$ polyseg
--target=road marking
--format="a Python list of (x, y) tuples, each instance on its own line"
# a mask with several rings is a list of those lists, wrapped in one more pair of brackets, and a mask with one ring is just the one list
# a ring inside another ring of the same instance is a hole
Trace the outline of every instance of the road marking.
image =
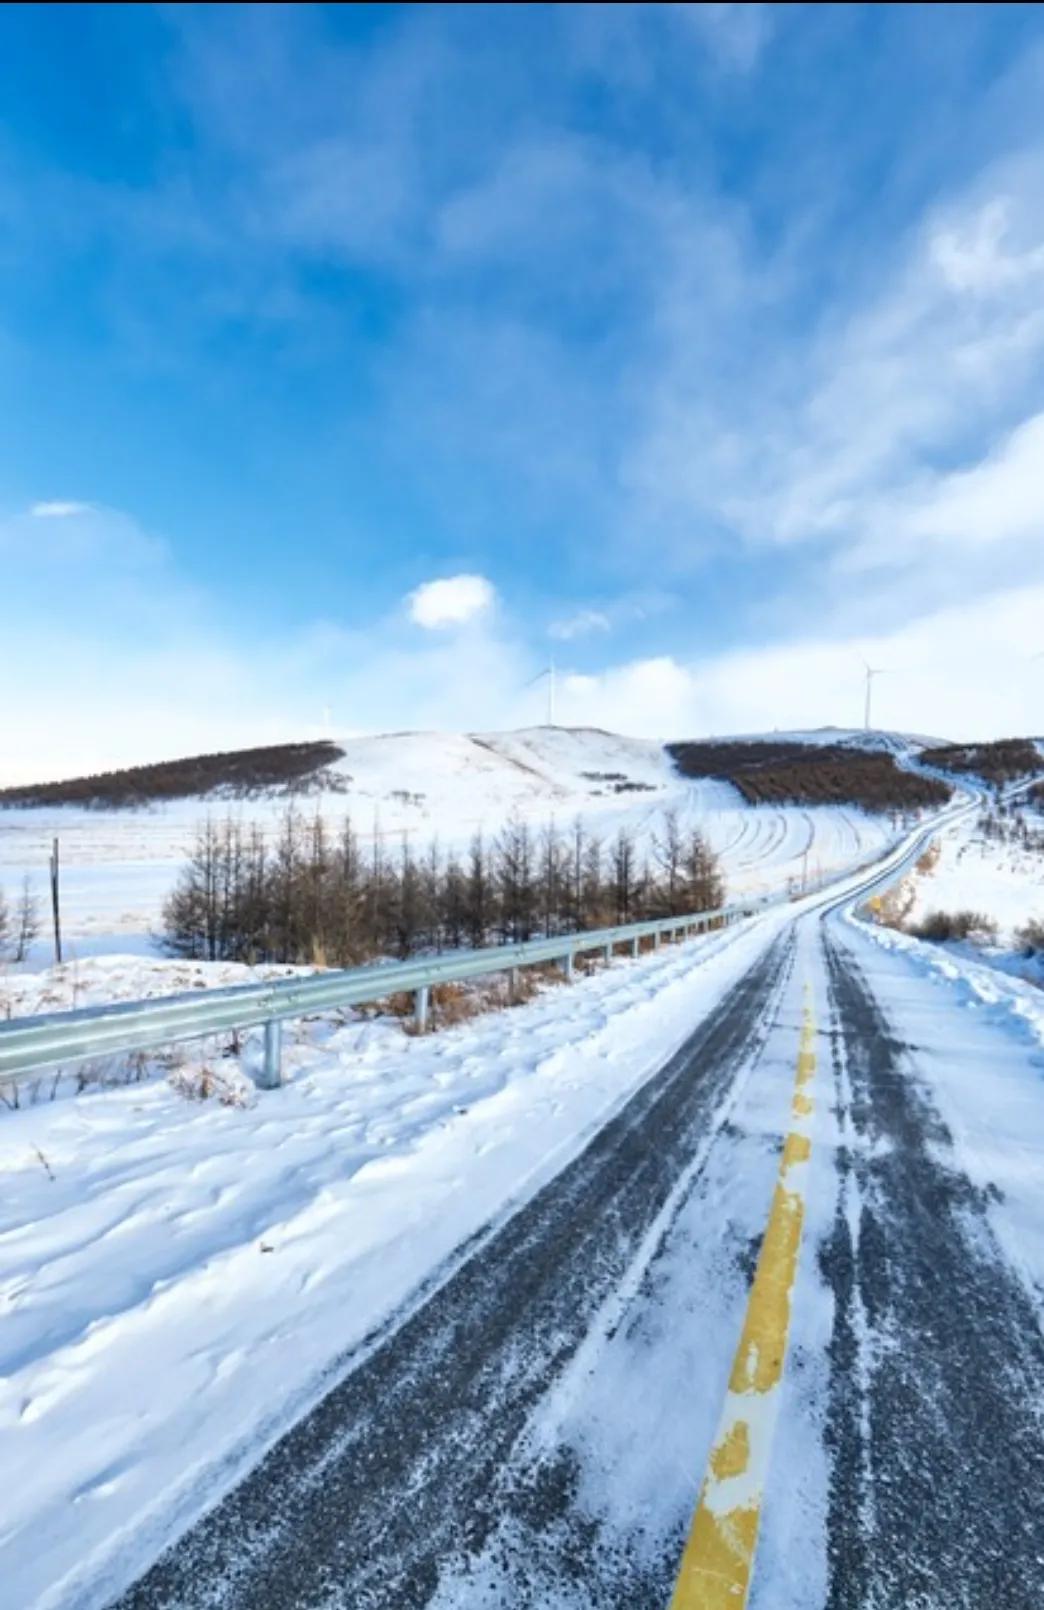
[(724, 1408), (712, 1449), (692, 1527), (683, 1553), (670, 1610), (741, 1610), (747, 1603), (756, 1547), (761, 1505), (778, 1407), (789, 1328), (791, 1298), (803, 1229), (805, 1176), (811, 1151), (812, 1085), (816, 1068), (814, 1019), (807, 990), (790, 1121), (765, 1235), (749, 1297), (739, 1345), (734, 1359)]

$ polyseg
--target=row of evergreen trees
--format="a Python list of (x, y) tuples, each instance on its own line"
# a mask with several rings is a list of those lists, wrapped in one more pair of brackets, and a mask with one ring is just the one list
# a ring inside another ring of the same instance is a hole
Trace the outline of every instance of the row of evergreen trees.
[(491, 840), (476, 833), (465, 855), (441, 852), (436, 842), (417, 854), (406, 837), (391, 847), (377, 834), (362, 844), (348, 817), (334, 835), (320, 814), (308, 819), (290, 807), (270, 840), (259, 826), (209, 820), (199, 828), (189, 859), (164, 907), (162, 939), (169, 952), (190, 958), (348, 966), (382, 955), (405, 957), (418, 951), (502, 943), (714, 908), (723, 902), (724, 888), (717, 861), (699, 832), (684, 830), (675, 812), (666, 811), (648, 849), (641, 852), (631, 831), (622, 829), (607, 843), (590, 833), (580, 817), (566, 833), (551, 824), (538, 830), (515, 817)]

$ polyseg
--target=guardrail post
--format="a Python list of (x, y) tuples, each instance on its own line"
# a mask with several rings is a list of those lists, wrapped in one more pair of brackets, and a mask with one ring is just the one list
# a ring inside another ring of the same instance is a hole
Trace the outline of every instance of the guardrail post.
[(640, 936), (634, 936), (631, 941), (631, 954), (632, 958), (637, 959), (640, 953)]
[(429, 1015), (430, 991), (429, 986), (423, 985), (415, 990), (415, 1026), (417, 1034), (424, 1034), (427, 1030)]
[(281, 1081), (282, 1021), (277, 1019), (270, 1019), (264, 1023), (264, 1039), (262, 1064), (255, 1082), (259, 1089), (267, 1090), (280, 1087)]
[(520, 969), (517, 967), (511, 967), (509, 971), (508, 984), (509, 998), (513, 1003), (517, 998), (519, 985)]
[(605, 945), (604, 950), (604, 960), (607, 965), (611, 962), (613, 953), (613, 947), (611, 942)]
[(571, 951), (564, 954), (560, 959), (559, 965), (563, 974), (567, 981), (572, 981), (574, 974), (574, 961), (573, 954)]

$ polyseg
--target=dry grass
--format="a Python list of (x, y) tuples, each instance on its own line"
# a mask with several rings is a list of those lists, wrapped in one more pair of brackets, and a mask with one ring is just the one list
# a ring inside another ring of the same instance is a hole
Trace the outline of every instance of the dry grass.
[(913, 907), (916, 898), (912, 880), (905, 878), (880, 894), (872, 895), (866, 904), (874, 920), (878, 925), (905, 932), (906, 921)]
[(921, 876), (927, 876), (933, 873), (939, 861), (941, 852), (941, 846), (938, 840), (932, 840), (915, 863), (915, 869)]
[[(486, 1012), (502, 1010), (525, 1004), (547, 988), (565, 984), (565, 976), (555, 962), (549, 962), (512, 969), (506, 966), (503, 971), (472, 980), (433, 985), (429, 999), (428, 1032), (468, 1021)], [(413, 991), (399, 991), (371, 1003), (361, 1004), (356, 1010), (364, 1017), (390, 1016), (401, 1020), (404, 1033), (412, 1036), (418, 1033), (415, 1017), (416, 1003)], [(576, 964), (577, 971), (587, 972), (594, 968), (581, 967), (579, 957)]]

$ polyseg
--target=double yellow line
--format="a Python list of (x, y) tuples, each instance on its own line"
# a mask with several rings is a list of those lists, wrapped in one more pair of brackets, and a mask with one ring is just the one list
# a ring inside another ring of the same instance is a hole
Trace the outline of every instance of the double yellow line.
[(814, 1020), (807, 989), (790, 1120), (764, 1241), (761, 1248), (720, 1424), (712, 1447), (696, 1513), (681, 1562), (670, 1610), (740, 1610), (747, 1602), (789, 1331), (792, 1291), (797, 1268), (803, 1223), (805, 1177), (811, 1150), (812, 1083), (816, 1069)]

